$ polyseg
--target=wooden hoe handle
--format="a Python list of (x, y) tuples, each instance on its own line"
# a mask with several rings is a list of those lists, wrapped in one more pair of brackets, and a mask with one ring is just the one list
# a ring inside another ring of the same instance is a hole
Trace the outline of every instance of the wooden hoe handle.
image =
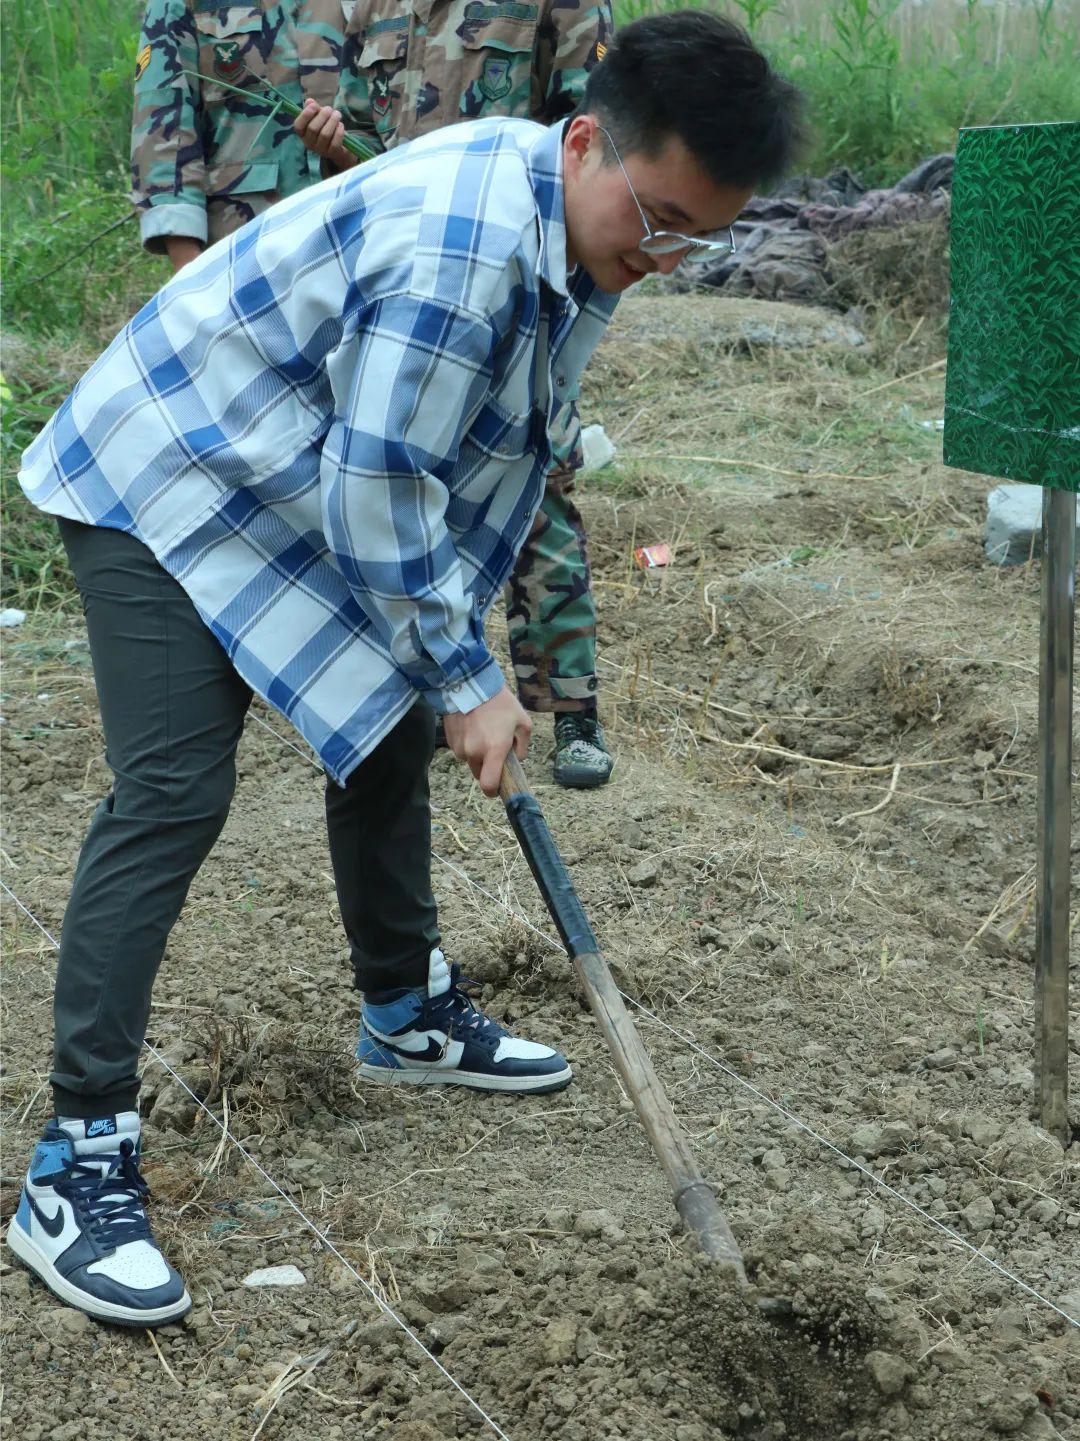
[(729, 1267), (740, 1286), (748, 1285), (741, 1254), (713, 1190), (698, 1170), (688, 1137), (678, 1121), (614, 981), (535, 797), (530, 792), (521, 762), (511, 752), (503, 767), (499, 790), (512, 827), (576, 971), (579, 980), (671, 1188), (675, 1206), (705, 1254)]

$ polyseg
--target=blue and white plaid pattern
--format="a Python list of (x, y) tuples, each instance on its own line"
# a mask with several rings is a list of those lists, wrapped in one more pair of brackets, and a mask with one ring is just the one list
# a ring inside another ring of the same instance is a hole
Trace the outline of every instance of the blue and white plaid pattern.
[(542, 497), (545, 474), (579, 376), (616, 303), (579, 270), (568, 284), (561, 170), (561, 133), (523, 120), (488, 120), (433, 134), (285, 201), (186, 267), (120, 333), (25, 453), (21, 482), (30, 500), (47, 512), (137, 535), (185, 589), (245, 680), (292, 721), (341, 782), (422, 693), (439, 710), (469, 710), (497, 693), (504, 681), (483, 637), (483, 616), (504, 583)]

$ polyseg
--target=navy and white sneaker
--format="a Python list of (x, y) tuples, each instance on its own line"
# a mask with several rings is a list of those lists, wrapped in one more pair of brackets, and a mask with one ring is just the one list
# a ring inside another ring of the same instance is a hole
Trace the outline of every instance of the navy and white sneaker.
[(101, 1321), (144, 1327), (166, 1324), (183, 1316), (192, 1304), (181, 1277), (165, 1259), (153, 1239), (143, 1203), (148, 1188), (138, 1169), (140, 1125), (136, 1111), (90, 1120), (50, 1120), (33, 1156), (16, 1213), (7, 1231), (7, 1246), (64, 1302)]
[(560, 1090), (570, 1083), (573, 1074), (563, 1054), (541, 1044), (517, 1038), (481, 1012), (467, 994), (459, 966), (448, 966), (440, 949), (432, 950), (426, 994), (413, 990), (383, 993), (364, 1000), (361, 1013), (358, 1074), (363, 1078), (385, 1084), (456, 1084), (488, 1091), (545, 1093)]

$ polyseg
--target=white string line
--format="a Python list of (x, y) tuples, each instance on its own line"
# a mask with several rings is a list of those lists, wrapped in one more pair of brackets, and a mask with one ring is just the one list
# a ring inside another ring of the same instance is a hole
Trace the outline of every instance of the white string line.
[[(434, 1365), (502, 1441), (511, 1441), (510, 1437), (470, 1394), (408, 1325), (376, 1291), (334, 1244), (327, 1234), (318, 1227), (259, 1162), (232, 1133), (229, 1128), (196, 1094), (186, 1082), (148, 1040), (142, 1044), (157, 1063), (170, 1074), (223, 1133), (251, 1166), (265, 1179), (323, 1244), (351, 1273), (385, 1315), (389, 1316), (405, 1335)], [(60, 943), (0, 876), (0, 885), (58, 951)]]
[[(809, 1136), (844, 1160), (879, 1188), (900, 1202), (978, 1259), (984, 1262), (1016, 1286), (1066, 1319), (1070, 1324), (1080, 1327), (1080, 1321), (950, 1227), (885, 1181), (781, 1104), (756, 1087), (736, 1071), (702, 1048), (690, 1037), (655, 1014), (621, 989), (619, 993), (628, 1004), (676, 1037), (716, 1068)], [(565, 954), (563, 946), (502, 900), (475, 881), (462, 868), (433, 851), (434, 858), (544, 941), (551, 948)], [(258, 716), (252, 715), (253, 720), (320, 770), (318, 763), (286, 737), (281, 735)]]
[[(875, 1174), (871, 1169), (852, 1157), (789, 1110), (756, 1087), (733, 1069), (703, 1049), (692, 1038), (671, 1025), (634, 998), (620, 989), (619, 993), (628, 1004), (676, 1037), (724, 1074), (735, 1081), (794, 1125), (847, 1162), (881, 1189), (888, 1193), (1023, 1290), (1052, 1309), (1073, 1325), (1080, 1327), (1078, 1320), (930, 1213)], [(433, 852), (437, 859), (538, 936), (549, 946), (565, 955), (563, 946), (535, 926), (532, 922), (474, 881), (456, 864)]]

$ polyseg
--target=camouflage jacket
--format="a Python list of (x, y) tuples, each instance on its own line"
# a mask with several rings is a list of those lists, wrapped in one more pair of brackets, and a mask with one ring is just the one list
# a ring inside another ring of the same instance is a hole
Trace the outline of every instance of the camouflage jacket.
[[(309, 95), (322, 104), (332, 103), (339, 79), (348, 0), (249, 0), (249, 4), (231, 5), (222, 0), (149, 0), (143, 21), (136, 64), (132, 140), (133, 201), (140, 211), (142, 240), (150, 249), (163, 250), (166, 236), (177, 235), (213, 241), (279, 199), (320, 180), (319, 162), (293, 133), (291, 120), (224, 90), (216, 81), (256, 89), (254, 76), (267, 79), (298, 105)], [(184, 70), (197, 71), (201, 80), (182, 74)]]
[(507, 115), (550, 123), (570, 113), (580, 100), (588, 72), (602, 56), (613, 32), (611, 0), (470, 0), (357, 0), (346, 31), (342, 84), (336, 102), (349, 129), (375, 136), (387, 147), (468, 118)]

